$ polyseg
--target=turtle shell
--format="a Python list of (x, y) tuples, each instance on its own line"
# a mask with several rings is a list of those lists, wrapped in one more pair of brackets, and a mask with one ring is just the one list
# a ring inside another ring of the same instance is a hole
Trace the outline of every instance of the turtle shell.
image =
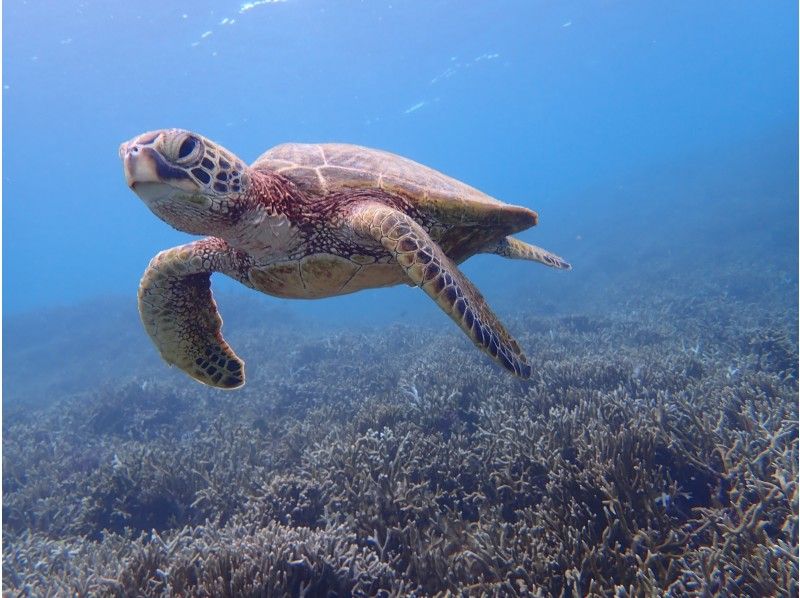
[(503, 234), (511, 234), (537, 224), (537, 214), (527, 208), (506, 204), (468, 185), (409, 159), (385, 151), (347, 144), (307, 144), (290, 143), (277, 146), (262, 154), (251, 166), (256, 169), (268, 170), (285, 176), (309, 194), (321, 195), (346, 189), (380, 189), (388, 193), (403, 196), (417, 208), (444, 223), (496, 227)]

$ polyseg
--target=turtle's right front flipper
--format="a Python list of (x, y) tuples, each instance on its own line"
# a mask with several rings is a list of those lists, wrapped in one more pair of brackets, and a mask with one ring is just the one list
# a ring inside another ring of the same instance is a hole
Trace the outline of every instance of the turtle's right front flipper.
[(225, 389), (233, 389), (244, 385), (244, 363), (233, 351), (221, 335), (222, 322), (210, 289), (210, 275), (215, 271), (226, 273), (242, 281), (242, 256), (220, 239), (207, 238), (161, 252), (152, 259), (141, 280), (138, 293), (139, 312), (144, 327), (165, 361), (180, 368), (196, 380), (208, 385)]
[(531, 367), (518, 344), (508, 332), (492, 311), (477, 288), (472, 284), (419, 224), (406, 214), (386, 205), (375, 203), (366, 203), (356, 207), (350, 215), (350, 225), (357, 234), (375, 239), (392, 254), (414, 284), (420, 286), (461, 328), (475, 344), (508, 370), (522, 378), (530, 378)]

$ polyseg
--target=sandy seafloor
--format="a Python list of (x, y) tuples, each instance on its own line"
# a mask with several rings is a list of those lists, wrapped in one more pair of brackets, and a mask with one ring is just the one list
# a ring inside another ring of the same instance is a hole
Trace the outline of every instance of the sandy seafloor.
[[(753, 263), (712, 264), (701, 273), (672, 271), (668, 261), (652, 293), (632, 293), (623, 283), (600, 304), (559, 306), (555, 300), (520, 301), (517, 309), (497, 308), (533, 360), (536, 370), (530, 382), (517, 381), (482, 356), (445, 317), (333, 327), (253, 296), (220, 296), (227, 335), (248, 361), (249, 379), (243, 390), (227, 394), (203, 388), (161, 363), (139, 328), (131, 297), (19, 316), (6, 323), (6, 334), (23, 339), (6, 362), (3, 431), (3, 586), (8, 595), (228, 596), (429, 595), (796, 595), (798, 588), (798, 419), (796, 279), (753, 256)], [(545, 294), (569, 285), (566, 276), (542, 277)]]

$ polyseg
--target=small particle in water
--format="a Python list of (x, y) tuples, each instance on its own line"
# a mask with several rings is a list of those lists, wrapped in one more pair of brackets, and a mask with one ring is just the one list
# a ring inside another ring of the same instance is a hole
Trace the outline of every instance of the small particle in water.
[(284, 2), (287, 0), (255, 0), (257, 1), (243, 3), (240, 7), (240, 13), (244, 13), (251, 10), (256, 7), (262, 5)]
[(456, 68), (448, 67), (447, 69), (438, 75), (431, 79), (430, 84), (434, 84), (443, 79), (448, 78), (452, 76), (456, 73)]
[(184, 13), (181, 15), (182, 19), (188, 19), (188, 14)]
[(62, 39), (60, 42), (60, 44), (65, 45), (72, 43), (73, 39), (70, 37), (68, 38)]
[(225, 25), (229, 23), (230, 19), (227, 17), (226, 17), (222, 19), (219, 24), (221, 25)]
[(409, 114), (418, 110), (427, 104), (426, 103), (425, 101), (421, 101), (413, 105), (404, 111), (404, 114)]
[(201, 39), (204, 39), (212, 35), (213, 32), (209, 30), (209, 31), (204, 32), (201, 36)]
[(571, 26), (572, 25), (572, 21), (571, 20), (566, 22), (561, 25), (562, 28), (567, 28)]
[(199, 42), (195, 41), (196, 42), (192, 42), (191, 45), (193, 47), (197, 47), (199, 44)]
[(8, 90), (10, 89), (10, 85), (6, 84), (2, 86), (4, 90)]

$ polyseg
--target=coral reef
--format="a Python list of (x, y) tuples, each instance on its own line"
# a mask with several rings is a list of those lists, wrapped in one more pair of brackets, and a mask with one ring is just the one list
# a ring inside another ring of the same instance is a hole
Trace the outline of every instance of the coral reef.
[(530, 383), (512, 379), (481, 358), (453, 331), (398, 325), (373, 332), (333, 331), (305, 337), (273, 330), (271, 338), (291, 342), (292, 350), (278, 356), (262, 343), (257, 327), (238, 344), (260, 368), (241, 393), (223, 395), (144, 369), (141, 378), (73, 395), (31, 410), (12, 409), (3, 421), (3, 588), (12, 595), (274, 596), (415, 595), (645, 596), (660, 595), (796, 595), (798, 591), (798, 388), (797, 319), (781, 307), (753, 309), (741, 302), (701, 294), (661, 299), (604, 312), (534, 317), (522, 314), (512, 324), (538, 365)]

